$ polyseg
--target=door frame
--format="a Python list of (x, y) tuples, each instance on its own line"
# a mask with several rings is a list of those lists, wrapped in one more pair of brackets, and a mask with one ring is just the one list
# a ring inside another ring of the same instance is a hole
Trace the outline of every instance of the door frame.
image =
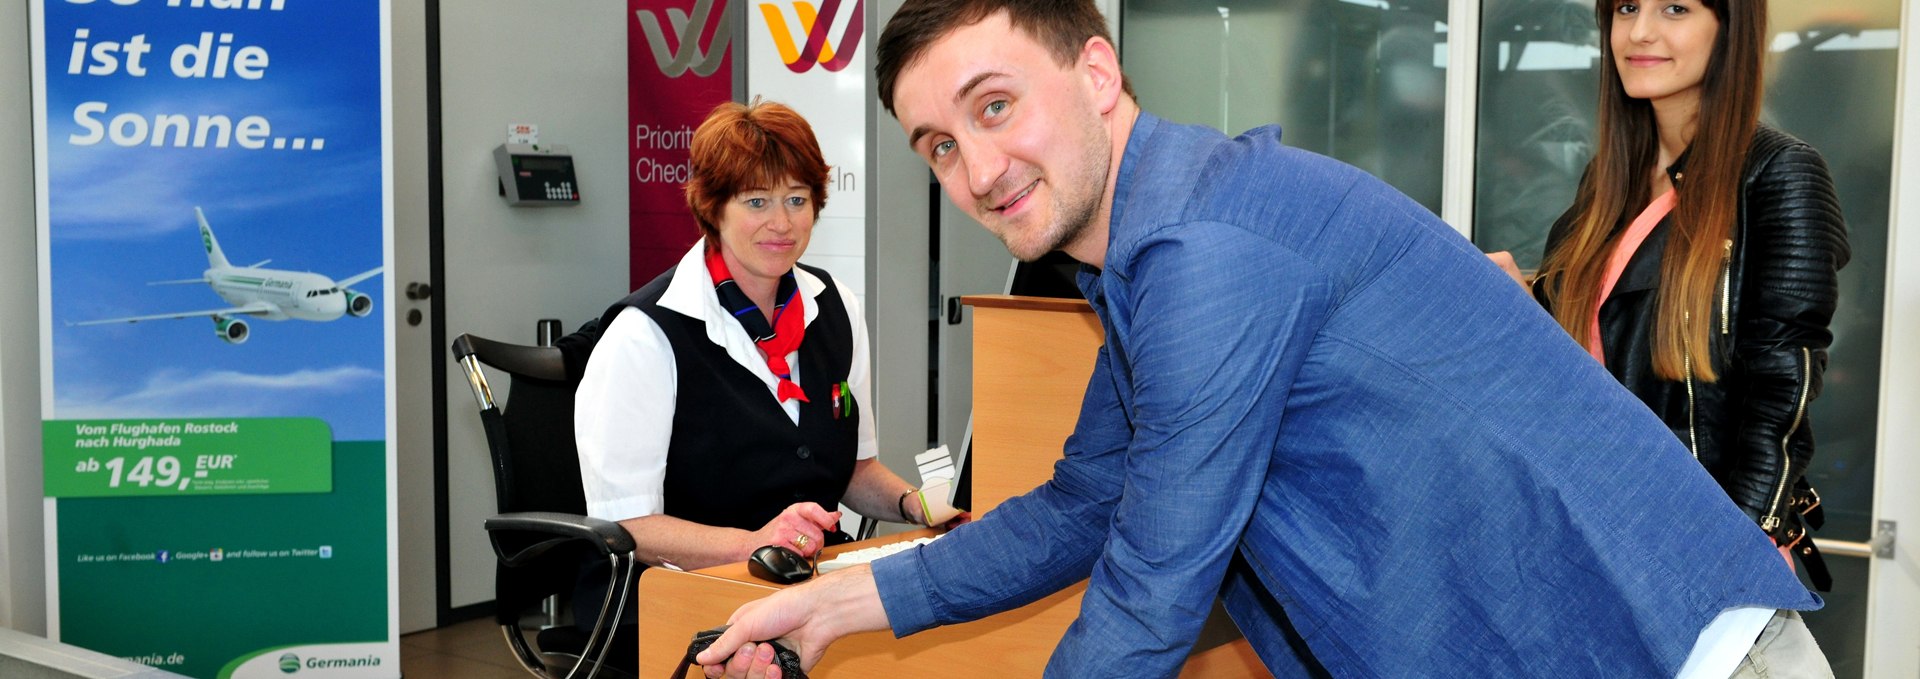
[(1920, 0), (1906, 0), (1902, 9), (1895, 136), (1888, 245), (1888, 262), (1882, 346), (1890, 348), (1883, 355), (1873, 514), (1875, 525), (1888, 520), (1907, 527), (1906, 546), (1894, 543), (1892, 557), (1871, 559), (1865, 647), (1865, 674), (1869, 677), (1920, 677), (1920, 572), (1920, 556), (1913, 547), (1920, 527), (1920, 495), (1912, 491), (1920, 482), (1920, 456), (1897, 454), (1920, 437), (1920, 368), (1920, 352), (1894, 349), (1920, 333), (1920, 280), (1920, 179), (1920, 93), (1920, 50), (1914, 46), (1915, 29), (1920, 28)]

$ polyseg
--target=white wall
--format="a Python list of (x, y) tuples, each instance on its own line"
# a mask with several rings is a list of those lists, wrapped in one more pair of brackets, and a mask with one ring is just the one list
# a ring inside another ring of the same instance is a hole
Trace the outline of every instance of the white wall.
[(0, 0), (0, 55), (0, 110), (0, 174), (0, 320), (0, 374), (0, 512), (0, 626), (43, 635), (46, 627), (40, 437), (38, 327), (31, 319), (37, 318), (37, 264), (31, 116), (28, 6), (29, 0)]
[[(895, 120), (870, 96), (866, 102), (869, 125), (866, 166), (870, 183), (866, 196), (869, 225), (866, 235), (867, 273), (865, 307), (873, 344), (874, 374), (873, 407), (881, 461), (911, 483), (917, 480), (913, 456), (924, 449), (928, 439), (928, 325), (930, 285), (927, 167), (911, 153)], [(901, 5), (901, 0), (883, 0), (867, 4), (867, 48), (861, 71), (871, 74), (879, 30)]]
[[(445, 286), (435, 294), (445, 313), (447, 337), (467, 332), (505, 341), (532, 344), (536, 319), (560, 318), (569, 331), (628, 293), (627, 24), (631, 19), (622, 0), (556, 3), (497, 0), (478, 2), (444, 0), (440, 6), (445, 227)], [(494, 558), (479, 524), (496, 510), (489, 463), (479, 418), (459, 370), (448, 370), (445, 387), (448, 398), (449, 498), (451, 597), (444, 605), (455, 608), (493, 599)], [(538, 124), (542, 142), (570, 145), (583, 197), (578, 207), (511, 208), (498, 196), (492, 150), (504, 141), (508, 124)], [(434, 347), (430, 360), (451, 361), (446, 347)]]

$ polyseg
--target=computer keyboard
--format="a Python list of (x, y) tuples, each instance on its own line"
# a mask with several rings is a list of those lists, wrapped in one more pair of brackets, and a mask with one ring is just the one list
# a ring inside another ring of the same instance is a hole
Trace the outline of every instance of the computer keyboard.
[(818, 573), (826, 573), (858, 565), (867, 564), (877, 559), (914, 548), (931, 542), (941, 536), (937, 535), (930, 537), (924, 537), (909, 541), (901, 541), (842, 553), (830, 560), (820, 562), (817, 566)]

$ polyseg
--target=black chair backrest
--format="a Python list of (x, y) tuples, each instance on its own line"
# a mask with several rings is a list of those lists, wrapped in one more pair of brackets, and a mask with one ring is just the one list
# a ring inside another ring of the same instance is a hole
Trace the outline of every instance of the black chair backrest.
[[(493, 466), (498, 512), (555, 512), (584, 516), (586, 509), (573, 430), (574, 394), (586, 357), (598, 335), (596, 322), (591, 335), (565, 337), (553, 347), (514, 345), (467, 334), (456, 337), (451, 351), (466, 373), (478, 404)], [(520, 615), (551, 595), (570, 593), (582, 564), (594, 555), (583, 543), (557, 544), (544, 558), (515, 568), (497, 563), (495, 586), (496, 621), (503, 625), (517, 624)], [(496, 401), (479, 363), (505, 372), (510, 380), (504, 405)]]
[(495, 403), (480, 412), (494, 468), (498, 512), (542, 511), (585, 514), (585, 504), (573, 431), (574, 393), (578, 378), (569, 375), (561, 349), (509, 344), (465, 334), (454, 341), (454, 356), (464, 364), (467, 355), (510, 376), (505, 404)]

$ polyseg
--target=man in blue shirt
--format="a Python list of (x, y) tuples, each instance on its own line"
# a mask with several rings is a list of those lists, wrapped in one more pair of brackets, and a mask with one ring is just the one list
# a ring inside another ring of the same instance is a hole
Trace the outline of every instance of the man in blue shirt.
[(1826, 664), (1794, 613), (1821, 605), (1669, 431), (1470, 244), (1420, 206), (1355, 168), (1281, 145), (1272, 126), (1230, 139), (1209, 128), (1174, 125), (1137, 109), (1097, 10), (1088, 2), (995, 0), (909, 2), (892, 19), (877, 48), (879, 93), (952, 199), (1025, 260), (1059, 249), (1085, 264), (1078, 281), (1107, 332), (1076, 427), (1052, 480), (934, 543), (747, 604), (706, 654), (709, 676), (774, 676), (768, 649), (749, 640), (783, 637), (811, 666), (840, 635), (891, 628), (897, 636), (1012, 609), (1089, 577), (1081, 612), (1050, 658), (1048, 676), (1171, 676), (1177, 673), (1217, 595), (1267, 667), (1279, 676), (1727, 676), (1754, 650), (1764, 663), (1807, 662), (1816, 675)]

